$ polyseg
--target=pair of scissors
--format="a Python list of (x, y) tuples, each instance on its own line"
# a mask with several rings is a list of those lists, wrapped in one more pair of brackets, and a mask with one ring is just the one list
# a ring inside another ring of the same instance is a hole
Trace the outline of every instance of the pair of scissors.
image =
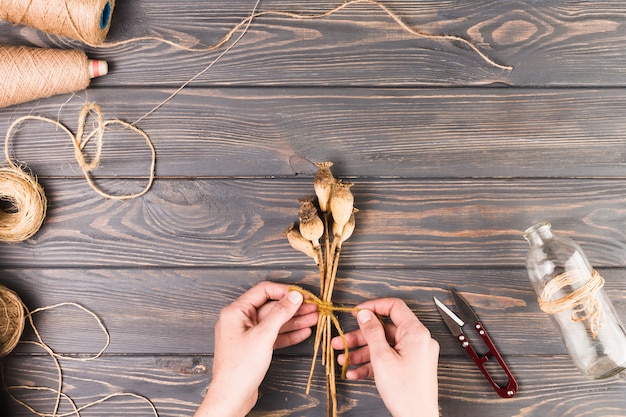
[[(467, 302), (455, 289), (451, 289), (452, 294), (458, 311), (458, 315), (453, 312), (437, 298), (433, 297), (438, 310), (449, 329), (464, 349), (470, 356), (488, 381), (492, 386), (500, 397), (505, 398), (511, 398), (516, 394), (518, 387), (517, 383), (511, 372), (476, 314)], [(463, 328), (466, 324), (471, 326), (478, 334), (488, 349), (487, 353), (480, 355), (476, 353), (469, 340), (463, 331)], [(496, 360), (508, 378), (508, 382), (506, 386), (500, 386), (494, 379), (486, 368), (484, 363), (493, 358)]]

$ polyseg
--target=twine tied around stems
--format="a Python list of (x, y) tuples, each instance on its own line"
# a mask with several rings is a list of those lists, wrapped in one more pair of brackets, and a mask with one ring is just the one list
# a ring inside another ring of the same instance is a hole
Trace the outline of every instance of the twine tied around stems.
[[(330, 301), (324, 301), (312, 293), (298, 286), (293, 285), (289, 287), (289, 291), (296, 291), (300, 293), (304, 296), (304, 302), (310, 304), (317, 304), (319, 317), (329, 317), (338, 333), (338, 334), (342, 341), (344, 348), (345, 361), (342, 367), (342, 378), (345, 379), (349, 363), (349, 350), (346, 338), (338, 319), (335, 315), (336, 312), (358, 312), (360, 309), (356, 307), (346, 307), (336, 306)], [(313, 360), (315, 362), (315, 354)]]
[(600, 303), (595, 295), (604, 285), (605, 281), (601, 275), (594, 269), (589, 280), (582, 286), (570, 293), (558, 299), (552, 300), (552, 298), (566, 287), (572, 285), (575, 281), (578, 275), (578, 271), (567, 271), (558, 275), (547, 284), (538, 300), (541, 310), (549, 314), (555, 314), (571, 310), (571, 320), (575, 322), (581, 322), (588, 319), (590, 330), (594, 340), (600, 330), (606, 323), (606, 319), (604, 311)]

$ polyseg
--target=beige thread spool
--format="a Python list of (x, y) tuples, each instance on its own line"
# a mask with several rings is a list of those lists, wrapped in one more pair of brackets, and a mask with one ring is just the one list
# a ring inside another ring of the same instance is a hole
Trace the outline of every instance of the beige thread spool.
[(41, 98), (83, 90), (89, 85), (90, 79), (104, 75), (109, 71), (106, 61), (98, 60), (89, 60), (83, 51), (75, 50), (65, 50), (36, 48), (17, 46), (0, 46), (0, 108)]
[(69, 37), (91, 45), (97, 45), (103, 42), (109, 30), (115, 1), (111, 0), (0, 0), (0, 19), (16, 24), (30, 26), (51, 34)]

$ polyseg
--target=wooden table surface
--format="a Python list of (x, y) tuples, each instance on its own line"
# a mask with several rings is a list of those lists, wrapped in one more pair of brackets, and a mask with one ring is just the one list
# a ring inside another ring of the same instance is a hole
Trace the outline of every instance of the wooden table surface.
[[(383, 3), (408, 25), (426, 33), (454, 35), (467, 39), (493, 60), (514, 70), (494, 68), (461, 42), (417, 38), (403, 30), (374, 4), (356, 4), (326, 18), (302, 20), (277, 16), (259, 16), (239, 43), (214, 66), (157, 111), (136, 124), (151, 137), (157, 152), (156, 182), (145, 196), (125, 202), (104, 199), (89, 188), (74, 158), (69, 139), (49, 125), (26, 122), (12, 141), (12, 154), (36, 172), (49, 198), (48, 215), (42, 229), (28, 242), (0, 245), (0, 282), (18, 292), (30, 309), (62, 302), (77, 302), (97, 313), (110, 333), (111, 345), (100, 359), (84, 362), (62, 359), (64, 390), (80, 406), (117, 392), (131, 392), (150, 398), (162, 417), (191, 416), (210, 380), (214, 326), (220, 309), (258, 281), (271, 280), (317, 289), (316, 265), (290, 247), (281, 232), (297, 218), (298, 198), (313, 196), (314, 161), (332, 161), (335, 176), (352, 181), (358, 214), (355, 234), (344, 246), (334, 300), (349, 306), (373, 298), (391, 296), (404, 298), (440, 344), (439, 397), (442, 416), (525, 417), (568, 416), (626, 416), (626, 383), (624, 375), (601, 381), (587, 380), (574, 366), (548, 316), (540, 311), (526, 272), (524, 230), (538, 221), (550, 220), (556, 233), (576, 240), (606, 280), (606, 289), (623, 321), (626, 314), (626, 4), (616, 1), (387, 1)], [(94, 81), (87, 90), (0, 109), (0, 131), (22, 115), (37, 114), (59, 120), (75, 131), (80, 108), (87, 100), (100, 104), (106, 117), (135, 122), (224, 51), (188, 52), (156, 41), (138, 41), (121, 46), (93, 48), (23, 27), (0, 22), (0, 43), (81, 49), (110, 63), (110, 74)], [(140, 36), (156, 36), (189, 46), (212, 45), (253, 10), (253, 0), (186, 1), (141, 0), (116, 4), (108, 43)], [(434, 307), (433, 295), (452, 303), (448, 289), (455, 286), (474, 306), (520, 383), (519, 393), (512, 399), (499, 399), (451, 335)], [(253, 416), (325, 416), (324, 382), (319, 371), (310, 396), (304, 394), (312, 350), (311, 342), (277, 353)], [(137, 191), (145, 184), (150, 155), (140, 138), (108, 131), (97, 184), (114, 193)], [(93, 320), (69, 307), (36, 315), (43, 337), (57, 353), (80, 356), (98, 352), (105, 340)], [(30, 346), (19, 346), (3, 363), (7, 383), (55, 387), (56, 371), (50, 356)], [(337, 383), (342, 416), (388, 416), (374, 386), (368, 381)], [(83, 412), (82, 416), (152, 416), (147, 404), (131, 399), (114, 399)], [(324, 1), (262, 0), (259, 9), (319, 14), (341, 3)], [(15, 393), (43, 412), (52, 411), (54, 395), (46, 392), (21, 391)], [(20, 417), (33, 414), (4, 396), (1, 416)], [(346, 330), (357, 326), (351, 316), (340, 316)], [(22, 338), (33, 341), (32, 330)]]

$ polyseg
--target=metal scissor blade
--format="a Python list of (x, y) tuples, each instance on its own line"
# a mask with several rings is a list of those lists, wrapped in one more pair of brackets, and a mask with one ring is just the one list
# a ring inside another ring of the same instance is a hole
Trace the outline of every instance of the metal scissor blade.
[(474, 324), (480, 321), (478, 317), (467, 301), (453, 288), (450, 290), (454, 298), (456, 306), (460, 316), (465, 322), (469, 323)]
[(444, 321), (453, 335), (456, 337), (463, 333), (462, 330), (462, 326), (466, 323), (454, 313), (444, 304), (440, 300), (435, 297), (433, 297), (436, 306)]

